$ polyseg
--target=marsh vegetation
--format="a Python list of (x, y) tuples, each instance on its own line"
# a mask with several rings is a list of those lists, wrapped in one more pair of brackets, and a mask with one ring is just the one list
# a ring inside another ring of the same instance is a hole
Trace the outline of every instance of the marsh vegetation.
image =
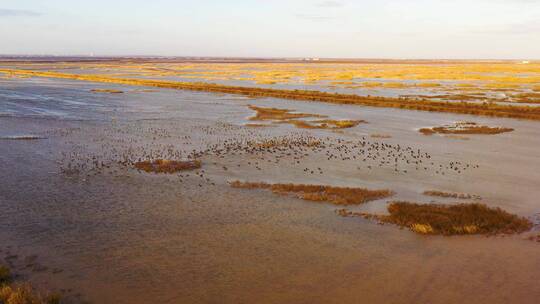
[(386, 198), (392, 196), (393, 192), (389, 190), (371, 190), (363, 188), (339, 187), (323, 185), (288, 184), (270, 184), (262, 182), (252, 183), (254, 182), (246, 182), (234, 181), (229, 184), (234, 188), (251, 189), (267, 189), (276, 194), (285, 195), (292, 195), (304, 200), (318, 202), (328, 202), (337, 205), (356, 205), (365, 203), (371, 201)]
[(474, 122), (457, 122), (451, 125), (447, 125), (429, 128), (422, 128), (418, 131), (424, 135), (441, 134), (457, 134), (455, 135), (469, 134), (492, 135), (510, 132), (514, 131), (514, 128), (496, 127), (491, 127), (483, 125), (480, 125)]
[(0, 303), (5, 304), (60, 304), (62, 299), (60, 294), (54, 293), (44, 293), (37, 290), (30, 284), (26, 282), (15, 282), (12, 274), (9, 268), (0, 264)]
[(135, 168), (146, 172), (159, 173), (174, 173), (183, 171), (188, 170), (192, 170), (201, 168), (201, 162), (198, 160), (182, 161), (170, 160), (159, 159), (152, 161), (146, 161), (136, 162), (134, 165)]
[(14, 69), (0, 69), (0, 73), (25, 76), (55, 78), (128, 85), (154, 87), (233, 94), (237, 94), (252, 97), (271, 97), (304, 101), (314, 101), (341, 104), (346, 104), (425, 111), (480, 115), (485, 116), (517, 118), (540, 120), (540, 107), (523, 105), (523, 106), (494, 103), (479, 103), (439, 101), (435, 99), (396, 97), (366, 96), (351, 94), (336, 93), (316, 90), (298, 90), (226, 85), (204, 82), (187, 82), (131, 78), (118, 78), (109, 76), (97, 75), (72, 74)]
[[(536, 225), (538, 162), (535, 152), (540, 136), (535, 121), (485, 118), (474, 124), (475, 117), (453, 114), (434, 114), (428, 110), (466, 114), (481, 111), (484, 115), (534, 117), (539, 109), (518, 102), (518, 98), (534, 100), (532, 81), (517, 82), (512, 78), (536, 77), (529, 67), (452, 64), (268, 64), (218, 64), (130, 61), (120, 62), (13, 64), (12, 70), (33, 70), (12, 73), (0, 92), (0, 130), (6, 140), (11, 133), (21, 135), (20, 140), (1, 141), (2, 192), (4, 213), (1, 217), (9, 243), (1, 247), (6, 257), (30, 255), (22, 248), (34, 242), (39, 250), (53, 248), (54, 255), (42, 254), (48, 269), (21, 258), (11, 260), (19, 280), (28, 279), (47, 290), (67, 287), (63, 297), (82, 295), (93, 303), (216, 302), (256, 302), (265, 296), (282, 303), (298, 301), (298, 282), (310, 291), (310, 302), (354, 301), (391, 302), (396, 294), (406, 302), (423, 301), (413, 286), (429, 286), (424, 294), (442, 302), (464, 302), (459, 298), (440, 298), (440, 289), (449, 288), (464, 296), (490, 297), (493, 303), (507, 298), (502, 289), (490, 290), (484, 286), (506, 286), (518, 302), (526, 303), (539, 277), (536, 260), (538, 249)], [(459, 132), (466, 129), (498, 135), (503, 129), (517, 129), (501, 136), (466, 136)], [(426, 137), (418, 134), (420, 126), (435, 126), (428, 131), (442, 136)], [(12, 280), (5, 294), (25, 293)], [(471, 236), (524, 233), (511, 238)], [(125, 94), (91, 92), (95, 90), (122, 90)], [(48, 140), (25, 141), (25, 133)], [(370, 220), (335, 217), (333, 210), (345, 217), (363, 217)], [(439, 235), (472, 235), (467, 237), (443, 238)], [(40, 76), (60, 79), (19, 79)], [(472, 139), (451, 142), (445, 138)], [(295, 100), (327, 102), (299, 103)], [(401, 229), (428, 236), (420, 237)], [(374, 105), (377, 109), (354, 105)], [(430, 204), (414, 203), (426, 199)], [(404, 111), (419, 108), (427, 111)]]
[[(256, 115), (249, 118), (249, 120), (256, 121), (271, 121), (275, 123), (280, 123), (291, 124), (298, 128), (305, 129), (341, 129), (352, 128), (366, 121), (361, 120), (343, 120), (329, 119), (326, 115), (302, 113), (298, 113), (288, 109), (267, 108), (250, 105), (249, 109), (256, 111)], [(308, 118), (320, 118), (313, 120), (305, 120)], [(263, 126), (259, 124), (254, 126)]]
[(490, 235), (503, 234), (517, 234), (525, 232), (531, 229), (533, 225), (528, 219), (511, 214), (499, 208), (491, 208), (484, 204), (476, 203), (464, 203), (448, 205), (431, 203), (432, 204), (424, 204), (399, 201), (394, 202), (390, 202), (387, 208), (389, 215), (382, 215), (349, 211), (345, 209), (341, 209), (337, 211), (338, 215), (345, 217), (362, 217), (368, 219), (373, 219), (381, 223), (387, 223), (396, 225), (403, 228), (407, 228), (416, 233), (434, 235), (455, 235), (478, 234)]

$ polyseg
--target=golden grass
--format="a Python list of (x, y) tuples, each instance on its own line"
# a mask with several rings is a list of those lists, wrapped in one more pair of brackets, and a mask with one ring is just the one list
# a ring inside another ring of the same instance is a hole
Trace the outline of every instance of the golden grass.
[(29, 284), (18, 284), (13, 286), (5, 285), (0, 287), (0, 303), (11, 304), (58, 304), (61, 302), (61, 298), (59, 294), (42, 295), (38, 292)]
[(309, 129), (337, 129), (352, 128), (365, 121), (357, 120), (337, 120), (331, 119), (309, 120), (298, 120), (301, 118), (324, 118), (328, 117), (325, 115), (302, 113), (298, 113), (288, 109), (270, 108), (261, 107), (250, 105), (249, 109), (256, 111), (256, 115), (249, 118), (249, 120), (256, 121), (273, 121), (275, 122), (291, 124), (298, 128)]
[(387, 134), (371, 134), (370, 137), (374, 138), (387, 139), (392, 138), (392, 136)]
[(427, 234), (457, 235), (464, 234), (508, 234), (521, 233), (531, 229), (533, 224), (526, 219), (509, 213), (499, 208), (491, 208), (483, 204), (476, 203), (452, 205), (428, 204), (421, 204), (406, 202), (392, 202), (388, 207), (389, 215), (377, 216), (380, 221), (408, 228), (416, 233)]
[(297, 197), (304, 200), (319, 202), (326, 201), (338, 205), (356, 205), (365, 203), (371, 201), (389, 197), (394, 194), (388, 190), (371, 190), (360, 188), (338, 187), (319, 185), (289, 184), (270, 184), (262, 182), (260, 183), (252, 183), (246, 182), (234, 181), (229, 184), (234, 188), (251, 189), (268, 189), (277, 194), (286, 195), (292, 194)]
[(299, 120), (287, 120), (282, 122), (286, 123), (290, 123), (294, 125), (298, 128), (309, 129), (331, 129), (329, 130), (339, 129), (352, 128), (365, 121), (359, 120), (338, 120), (326, 119), (324, 120), (307, 121)]
[(250, 120), (261, 121), (284, 121), (293, 119), (304, 118), (311, 118), (315, 117), (318, 118), (327, 117), (324, 115), (311, 114), (303, 113), (297, 113), (292, 110), (286, 109), (270, 108), (254, 106), (255, 105), (249, 105), (250, 109), (256, 112), (255, 116), (249, 118)]
[(422, 134), (427, 135), (431, 135), (436, 133), (441, 134), (480, 134), (491, 135), (504, 133), (513, 131), (515, 130), (511, 128), (497, 127), (492, 127), (480, 125), (474, 122), (456, 122), (455, 124), (430, 128), (423, 128), (419, 130)]
[(474, 195), (462, 193), (456, 193), (446, 192), (434, 190), (429, 190), (423, 192), (424, 195), (436, 197), (450, 198), (463, 199), (473, 199), (478, 200), (482, 198), (478, 195)]
[[(315, 101), (342, 104), (350, 104), (379, 107), (397, 108), (402, 109), (453, 113), (527, 119), (540, 120), (540, 107), (505, 105), (494, 103), (473, 103), (440, 101), (412, 98), (399, 98), (364, 96), (304, 90), (292, 90), (230, 86), (207, 83), (197, 83), (140, 79), (118, 78), (96, 75), (81, 75), (51, 72), (8, 69), (0, 69), (3, 73), (29, 76), (67, 79), (128, 85), (156, 87), (176, 89), (245, 95), (251, 97), (271, 97), (307, 101)], [(521, 77), (517, 80), (525, 82), (529, 81), (540, 82), (536, 79), (532, 80)]]
[[(366, 123), (366, 121), (362, 120), (341, 120), (325, 119), (327, 120), (322, 120), (314, 121), (312, 122), (317, 124), (322, 128), (333, 128), (338, 129), (351, 128), (356, 126), (361, 123)], [(331, 127), (326, 127), (329, 126)]]
[(5, 304), (59, 304), (61, 301), (61, 297), (59, 294), (53, 293), (43, 295), (32, 287), (29, 283), (22, 283), (12, 284), (12, 275), (10, 271), (7, 267), (0, 265), (0, 303)]
[(416, 224), (412, 224), (410, 228), (413, 232), (424, 234), (430, 234), (434, 233), (433, 227), (431, 225), (427, 224), (420, 224), (414, 223)]
[(174, 173), (187, 170), (192, 170), (196, 169), (201, 168), (201, 162), (197, 160), (189, 161), (179, 161), (158, 159), (154, 161), (143, 161), (135, 163), (134, 167), (138, 169), (146, 172), (159, 173)]
[(521, 93), (513, 95), (512, 96), (512, 102), (521, 103), (525, 103), (536, 104), (540, 103), (540, 93), (536, 92), (528, 92), (526, 93)]
[(513, 96), (513, 97), (524, 98), (529, 98), (540, 99), (540, 93), (534, 92), (530, 92), (528, 93), (521, 93), (514, 95)]

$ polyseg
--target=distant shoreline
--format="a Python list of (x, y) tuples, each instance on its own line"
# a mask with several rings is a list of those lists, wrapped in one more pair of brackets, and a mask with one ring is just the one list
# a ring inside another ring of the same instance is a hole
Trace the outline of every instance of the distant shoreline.
[(94, 57), (88, 56), (38, 56), (0, 55), (0, 63), (25, 63), (34, 62), (44, 63), (67, 62), (134, 62), (157, 63), (183, 63), (187, 62), (202, 63), (308, 63), (321, 64), (319, 63), (348, 64), (354, 63), (361, 64), (438, 64), (471, 63), (469, 64), (482, 63), (500, 64), (509, 63), (519, 63), (523, 62), (532, 63), (538, 63), (540, 60), (522, 59), (400, 59), (356, 58), (315, 58), (311, 57), (301, 58), (283, 58), (245, 57), (223, 57), (169, 56), (98, 56)]

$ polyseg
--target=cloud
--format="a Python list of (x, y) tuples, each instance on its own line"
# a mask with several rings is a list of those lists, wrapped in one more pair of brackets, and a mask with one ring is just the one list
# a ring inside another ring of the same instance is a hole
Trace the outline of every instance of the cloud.
[(339, 1), (334, 1), (328, 0), (330, 1), (326, 1), (320, 2), (316, 5), (319, 7), (334, 8), (339, 7), (343, 7), (345, 4), (343, 2)]
[(1, 9), (0, 7), (0, 17), (33, 17), (40, 16), (41, 14), (37, 12), (29, 10), (9, 9)]

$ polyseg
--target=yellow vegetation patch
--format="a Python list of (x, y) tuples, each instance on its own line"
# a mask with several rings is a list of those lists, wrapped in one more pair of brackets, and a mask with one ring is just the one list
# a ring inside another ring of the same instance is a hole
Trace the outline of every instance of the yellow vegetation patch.
[(410, 86), (404, 83), (398, 82), (387, 82), (383, 84), (384, 89), (385, 88), (399, 88), (397, 89), (406, 88)]
[(536, 104), (540, 103), (540, 92), (529, 92), (525, 93), (519, 93), (511, 96), (511, 100), (512, 102), (523, 103), (529, 103)]
[(392, 138), (392, 136), (387, 134), (371, 134), (370, 136), (373, 138), (387, 139)]
[(250, 120), (263, 121), (271, 120), (275, 122), (291, 124), (298, 128), (309, 129), (337, 129), (352, 128), (365, 121), (357, 120), (335, 120), (331, 119), (309, 120), (298, 120), (301, 118), (326, 118), (326, 115), (311, 114), (294, 112), (288, 109), (267, 108), (250, 105), (249, 108), (256, 111), (256, 115), (249, 118)]
[(283, 122), (290, 123), (294, 125), (299, 128), (310, 129), (339, 129), (352, 128), (365, 121), (359, 120), (335, 120), (328, 119), (324, 120), (307, 121), (299, 120), (288, 120)]
[(282, 121), (301, 118), (316, 117), (327, 117), (324, 115), (311, 114), (303, 113), (297, 113), (292, 110), (287, 109), (269, 108), (261, 107), (250, 105), (249, 108), (255, 111), (256, 115), (248, 119), (252, 120), (265, 121), (265, 120), (278, 121)]
[(43, 294), (34, 289), (29, 283), (19, 283), (13, 284), (12, 280), (13, 280), (11, 272), (7, 267), (0, 265), (0, 303), (7, 304), (59, 304), (61, 299), (61, 295), (53, 293)]
[(504, 133), (513, 131), (515, 130), (511, 128), (495, 127), (491, 127), (478, 124), (474, 122), (457, 122), (452, 125), (447, 125), (438, 127), (428, 128), (423, 128), (419, 130), (422, 134), (427, 135), (431, 135), (436, 133), (441, 134), (482, 134), (491, 135)]
[(201, 168), (201, 162), (197, 160), (189, 161), (179, 161), (158, 159), (154, 161), (144, 161), (135, 163), (134, 167), (138, 169), (146, 172), (159, 173), (173, 173), (181, 171), (190, 170)]
[(483, 204), (474, 203), (468, 204), (447, 205), (433, 204), (421, 204), (405, 202), (393, 202), (388, 206), (389, 215), (377, 217), (380, 221), (395, 224), (403, 227), (407, 227), (413, 231), (418, 233), (451, 235), (458, 234), (486, 234), (509, 233), (519, 233), (524, 232), (532, 228), (532, 223), (527, 219), (513, 215), (499, 208), (491, 208)]
[(268, 189), (277, 194), (287, 195), (291, 194), (299, 198), (306, 200), (319, 202), (324, 201), (339, 205), (355, 205), (392, 196), (393, 192), (386, 190), (371, 190), (360, 188), (339, 187), (319, 185), (289, 184), (282, 184), (254, 183), (235, 181), (230, 183), (231, 186), (235, 188), (250, 189)]
[(424, 234), (430, 234), (434, 233), (434, 231), (431, 225), (427, 224), (421, 224), (415, 223), (410, 226), (410, 228), (411, 230), (417, 233)]

